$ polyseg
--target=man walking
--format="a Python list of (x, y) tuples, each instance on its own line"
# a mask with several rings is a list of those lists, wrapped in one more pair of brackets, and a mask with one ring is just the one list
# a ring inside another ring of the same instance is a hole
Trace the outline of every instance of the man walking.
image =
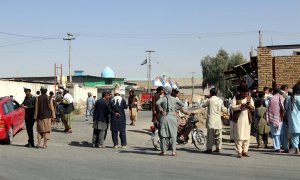
[(104, 147), (103, 144), (105, 139), (105, 135), (108, 128), (109, 119), (109, 115), (108, 108), (110, 94), (107, 92), (103, 92), (102, 94), (102, 98), (96, 101), (93, 116), (93, 129), (94, 127), (93, 133), (93, 137), (92, 142), (94, 147), (99, 148), (99, 147), (103, 148)]
[(26, 95), (24, 100), (22, 104), (22, 105), (25, 109), (25, 121), (26, 129), (28, 136), (28, 144), (25, 145), (25, 147), (34, 147), (34, 135), (33, 131), (34, 121), (34, 114), (36, 98), (31, 94), (31, 89), (26, 87), (26, 89), (24, 86), (24, 91)]
[(135, 95), (133, 90), (130, 90), (129, 95), (130, 95), (128, 99), (128, 103), (130, 115), (131, 124), (129, 125), (135, 126), (136, 120), (137, 122), (138, 106), (138, 99), (136, 95)]
[(207, 133), (207, 140), (206, 153), (212, 153), (212, 149), (214, 143), (217, 149), (213, 152), (215, 152), (219, 153), (221, 149), (222, 143), (222, 127), (221, 112), (226, 112), (226, 109), (224, 105), (222, 100), (215, 95), (217, 95), (217, 91), (215, 88), (211, 88), (213, 89), (210, 89), (210, 99), (209, 99), (201, 106), (204, 107), (208, 107), (207, 112), (207, 119), (206, 123)]
[(88, 118), (93, 116), (94, 107), (95, 103), (95, 99), (93, 98), (92, 93), (89, 92), (88, 95), (88, 97), (86, 101), (86, 112), (85, 121), (88, 122), (89, 120)]

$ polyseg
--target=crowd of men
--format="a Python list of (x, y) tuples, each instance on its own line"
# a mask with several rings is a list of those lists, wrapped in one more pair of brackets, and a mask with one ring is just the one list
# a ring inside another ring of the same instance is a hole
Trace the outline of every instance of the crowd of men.
[[(208, 100), (201, 106), (207, 109), (207, 119), (206, 123), (207, 133), (207, 141), (205, 153), (221, 153), (222, 143), (222, 122), (221, 117), (223, 112), (229, 111), (231, 116), (231, 136), (234, 141), (238, 158), (245, 157), (249, 157), (248, 153), (250, 141), (251, 129), (256, 128), (257, 148), (269, 148), (268, 144), (269, 134), (271, 133), (274, 151), (281, 153), (289, 153), (290, 148), (295, 148), (295, 154), (299, 154), (300, 120), (300, 81), (292, 87), (291, 93), (287, 85), (275, 86), (272, 89), (265, 87), (264, 91), (250, 90), (245, 83), (241, 83), (238, 87), (238, 91), (233, 98), (228, 110), (224, 106), (223, 100), (217, 96), (217, 90), (214, 88), (210, 89), (210, 94)], [(22, 105), (25, 109), (25, 120), (28, 137), (28, 143), (25, 147), (34, 147), (33, 126), (36, 121), (37, 127), (37, 138), (38, 142), (36, 147), (41, 148), (47, 148), (47, 141), (50, 137), (52, 122), (57, 125), (60, 121), (62, 122), (66, 133), (72, 133), (72, 123), (74, 106), (72, 97), (67, 88), (59, 90), (54, 98), (54, 92), (50, 92), (47, 96), (47, 88), (43, 86), (40, 88), (41, 95), (36, 97), (32, 95), (30, 88), (23, 88), (26, 95)], [(113, 98), (109, 92), (103, 92), (101, 98), (96, 101), (90, 92), (88, 94), (85, 119), (88, 120), (89, 115), (93, 120), (93, 136), (92, 140), (93, 146), (97, 148), (104, 147), (104, 141), (107, 135), (107, 131), (110, 125), (111, 134), (114, 148), (119, 148), (119, 135), (121, 142), (121, 148), (126, 148), (127, 144), (126, 133), (126, 120), (125, 109), (129, 108), (131, 125), (135, 125), (137, 120), (138, 110), (138, 99), (133, 90), (129, 92), (128, 104), (120, 94), (119, 89), (115, 89)], [(179, 91), (168, 87), (158, 87), (152, 99), (152, 108), (153, 116), (152, 120), (159, 131), (161, 150), (160, 155), (165, 156), (168, 148), (165, 142), (169, 142), (171, 146), (172, 156), (176, 156), (176, 143), (180, 140), (186, 142), (191, 129), (183, 119), (181, 114), (191, 115), (195, 115), (199, 110), (189, 111), (185, 108), (185, 104), (179, 99)], [(215, 144), (215, 151), (212, 150)]]
[[(300, 81), (292, 87), (292, 92), (289, 92), (289, 87), (286, 85), (282, 85), (281, 87), (275, 86), (271, 90), (271, 94), (269, 88), (265, 87), (264, 90), (265, 95), (259, 94), (256, 99), (258, 102), (261, 101), (261, 105), (259, 104), (256, 106), (260, 105), (262, 110), (261, 114), (265, 113), (265, 116), (261, 117), (261, 120), (267, 122), (264, 124), (260, 124), (260, 121), (257, 122), (257, 126), (260, 130), (258, 132), (258, 148), (261, 144), (261, 140), (264, 135), (268, 134), (269, 130), (272, 136), (273, 146), (276, 152), (280, 152), (289, 153), (290, 148), (295, 148), (295, 154), (299, 154), (299, 144), (300, 122), (300, 95)], [(262, 127), (264, 127), (266, 131), (262, 132)], [(265, 145), (268, 142), (264, 139)]]
[[(72, 133), (72, 125), (74, 106), (73, 101), (74, 101), (72, 96), (67, 88), (63, 89), (62, 87), (57, 93), (55, 98), (54, 94), (51, 90), (48, 97), (47, 92), (47, 87), (43, 86), (40, 89), (40, 95), (35, 96), (31, 94), (31, 88), (27, 87), (24, 87), (25, 97), (23, 103), (21, 104), (24, 109), (25, 107), (25, 123), (28, 136), (28, 144), (24, 145), (27, 147), (47, 148), (47, 142), (50, 138), (50, 134), (52, 127), (52, 123), (55, 122), (58, 124), (60, 120), (64, 125), (64, 132), (68, 133)], [(37, 129), (37, 138), (38, 142), (35, 146), (34, 139), (34, 133), (33, 129), (35, 122)], [(42, 145), (42, 139), (44, 140)]]
[(268, 144), (269, 134), (271, 135), (274, 151), (278, 153), (289, 153), (291, 148), (295, 148), (295, 154), (299, 154), (300, 117), (300, 81), (292, 87), (292, 91), (290, 93), (288, 85), (281, 85), (281, 87), (275, 85), (271, 88), (265, 87), (264, 91), (250, 90), (248, 89), (247, 85), (242, 83), (238, 88), (238, 92), (233, 99), (230, 108), (232, 122), (231, 123), (231, 135), (234, 140), (236, 146), (236, 150), (239, 158), (243, 156), (249, 156), (248, 152), (251, 129), (255, 129), (256, 132), (257, 148), (269, 148)]
[[(228, 109), (224, 107), (223, 101), (217, 95), (217, 90), (212, 87), (208, 100), (202, 105), (203, 109), (207, 107), (207, 119), (206, 123), (207, 133), (207, 141), (205, 153), (221, 153), (222, 141), (222, 114), (226, 112), (230, 112), (230, 124), (231, 130), (230, 135), (234, 142), (238, 158), (245, 157), (250, 157), (249, 152), (250, 137), (252, 129), (256, 129), (257, 148), (268, 148), (269, 132), (272, 138), (274, 151), (280, 153), (289, 153), (291, 148), (295, 148), (295, 154), (299, 154), (300, 120), (300, 81), (292, 87), (291, 93), (287, 85), (277, 86), (270, 88), (265, 87), (264, 91), (250, 90), (246, 84), (242, 83), (238, 86), (236, 95), (233, 98), (231, 104)], [(176, 142), (180, 138), (186, 142), (190, 130), (186, 122), (182, 122), (180, 115), (182, 113), (192, 115), (199, 113), (199, 110), (191, 111), (184, 111), (184, 105), (178, 98), (176, 90), (173, 90), (168, 87), (158, 87), (157, 92), (153, 97), (153, 121), (155, 125), (159, 130), (159, 134), (161, 141), (161, 151), (160, 155), (165, 156), (167, 151), (166, 140), (171, 144), (172, 155), (176, 156)], [(216, 149), (212, 151), (214, 144)]]

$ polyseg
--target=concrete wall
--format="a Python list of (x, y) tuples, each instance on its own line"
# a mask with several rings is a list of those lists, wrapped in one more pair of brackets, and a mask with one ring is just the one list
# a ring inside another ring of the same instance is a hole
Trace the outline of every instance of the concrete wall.
[(37, 83), (18, 82), (10, 81), (1, 81), (0, 79), (0, 95), (1, 97), (6, 96), (13, 95), (15, 100), (16, 100), (20, 103), (22, 103), (24, 99), (25, 95), (23, 87), (31, 87), (31, 91), (34, 96), (37, 90), (38, 91), (42, 85), (44, 85), (48, 87), (48, 91), (54, 91), (54, 86), (52, 85), (48, 85)]
[[(54, 93), (54, 85), (35, 83), (20, 82), (10, 81), (6, 81), (0, 80), (0, 97), (6, 96), (13, 95), (16, 100), (20, 103), (22, 103), (24, 99), (25, 95), (24, 92), (23, 87), (31, 87), (32, 94), (35, 95), (36, 91), (38, 91), (42, 85), (44, 85), (48, 87), (48, 92), (53, 91)], [(92, 94), (97, 96), (97, 88), (93, 87), (90, 87), (80, 86), (76, 84), (75, 83), (74, 88), (75, 89), (70, 89), (71, 93), (74, 97), (74, 102), (76, 106), (76, 108), (85, 109), (85, 104), (88, 92), (91, 92)]]
[[(97, 88), (94, 87), (80, 86), (76, 84), (75, 83), (74, 88), (72, 94), (74, 97), (74, 98), (76, 109), (80, 109), (80, 112), (83, 113), (84, 113), (86, 106), (87, 93), (90, 92), (91, 92), (93, 96), (97, 96)], [(95, 97), (98, 99), (101, 97)]]

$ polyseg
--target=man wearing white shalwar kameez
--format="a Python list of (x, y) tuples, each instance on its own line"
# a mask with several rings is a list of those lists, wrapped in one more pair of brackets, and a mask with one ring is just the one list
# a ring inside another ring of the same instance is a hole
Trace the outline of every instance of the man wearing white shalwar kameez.
[(239, 114), (237, 119), (233, 124), (233, 135), (235, 143), (235, 147), (238, 154), (238, 158), (240, 158), (243, 156), (249, 157), (248, 152), (250, 140), (251, 120), (251, 113), (253, 112), (254, 108), (254, 103), (253, 99), (249, 96), (248, 88), (245, 84), (241, 84), (239, 88), (240, 88), (240, 94), (234, 97), (232, 103), (231, 108), (234, 114), (235, 113), (239, 112)]

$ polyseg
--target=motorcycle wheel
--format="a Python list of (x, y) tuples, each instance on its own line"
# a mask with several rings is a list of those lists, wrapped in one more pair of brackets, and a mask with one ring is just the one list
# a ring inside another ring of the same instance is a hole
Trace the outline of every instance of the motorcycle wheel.
[(193, 144), (194, 144), (196, 148), (200, 150), (204, 150), (206, 145), (206, 137), (201, 129), (195, 129), (197, 130), (193, 130), (192, 135)]

